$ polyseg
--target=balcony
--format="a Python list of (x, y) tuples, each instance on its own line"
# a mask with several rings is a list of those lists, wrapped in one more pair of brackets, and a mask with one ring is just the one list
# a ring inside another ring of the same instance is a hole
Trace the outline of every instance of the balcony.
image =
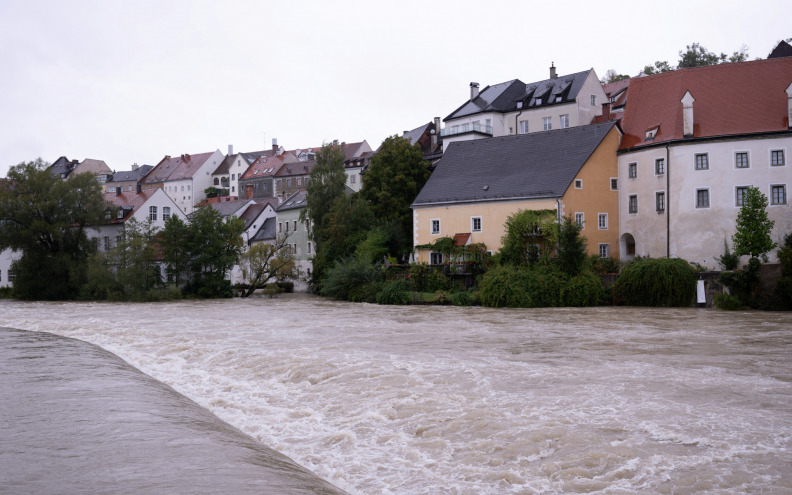
[(442, 129), (440, 135), (444, 137), (474, 132), (487, 135), (492, 136), (492, 125), (482, 125), (478, 123), (467, 123), (465, 124), (459, 124), (448, 126)]

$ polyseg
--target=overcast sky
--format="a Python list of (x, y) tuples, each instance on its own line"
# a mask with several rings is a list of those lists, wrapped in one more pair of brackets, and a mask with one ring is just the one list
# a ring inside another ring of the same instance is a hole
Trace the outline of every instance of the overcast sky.
[(471, 80), (484, 86), (518, 78), (525, 82), (547, 79), (552, 61), (561, 75), (593, 68), (601, 78), (609, 68), (632, 76), (659, 59), (676, 65), (679, 51), (696, 41), (711, 51), (731, 53), (747, 45), (750, 58), (765, 58), (778, 40), (792, 37), (787, 0), (757, 1), (568, 1), (564, 2), (435, 0), (337, 1), (37, 0), (0, 0), (0, 178), (11, 165), (41, 157), (50, 163), (63, 154), (71, 159), (101, 158), (114, 170), (129, 170), (132, 164), (156, 164), (163, 156), (219, 150), (251, 151), (269, 148), (273, 137), (287, 149), (315, 146), (334, 139), (350, 142), (365, 140), (375, 149), (384, 138), (448, 115), (468, 98)]

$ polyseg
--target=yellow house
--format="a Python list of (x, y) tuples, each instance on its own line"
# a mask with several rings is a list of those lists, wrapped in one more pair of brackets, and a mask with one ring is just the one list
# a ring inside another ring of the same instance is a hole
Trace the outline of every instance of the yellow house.
[[(606, 257), (619, 258), (618, 229), (619, 225), (617, 152), (622, 134), (615, 121), (549, 131), (451, 143), (432, 175), (413, 203), (413, 246), (428, 245), (443, 237), (454, 237), (458, 242), (483, 243), (493, 254), (499, 250), (507, 218), (520, 210), (556, 210), (558, 217), (568, 216), (583, 225), (582, 234), (588, 239), (588, 253)], [(417, 261), (436, 263), (442, 262), (442, 255), (424, 248), (416, 250)]]

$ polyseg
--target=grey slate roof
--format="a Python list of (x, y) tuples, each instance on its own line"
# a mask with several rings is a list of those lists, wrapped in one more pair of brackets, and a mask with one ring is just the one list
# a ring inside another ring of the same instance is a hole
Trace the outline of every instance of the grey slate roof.
[(549, 131), (451, 143), (429, 179), (412, 204), (413, 207), (440, 204), (504, 200), (512, 199), (553, 198), (562, 196), (578, 172), (616, 123), (612, 121), (604, 123)]
[[(517, 111), (517, 102), (522, 102), (524, 110), (536, 107), (536, 97), (542, 97), (542, 106), (574, 101), (588, 76), (593, 69), (526, 84), (518, 79), (486, 87), (482, 90), (477, 97), (465, 103), (443, 120), (445, 121), (485, 112), (499, 112), (503, 113)], [(557, 102), (555, 101), (558, 96), (562, 99)]]
[(275, 211), (284, 211), (294, 209), (302, 208), (307, 206), (306, 195), (306, 191), (297, 191), (285, 200)]
[(233, 215), (243, 207), (247, 204), (251, 202), (250, 200), (236, 200), (232, 201), (227, 201), (216, 203), (211, 203), (210, 206), (214, 209), (219, 212), (222, 217), (227, 217)]
[(272, 240), (276, 239), (276, 217), (268, 217), (264, 222), (262, 226), (256, 234), (249, 240), (252, 242)]
[(111, 179), (107, 182), (120, 182), (137, 181), (141, 179), (149, 171), (155, 167), (151, 165), (140, 165), (136, 170), (115, 172)]

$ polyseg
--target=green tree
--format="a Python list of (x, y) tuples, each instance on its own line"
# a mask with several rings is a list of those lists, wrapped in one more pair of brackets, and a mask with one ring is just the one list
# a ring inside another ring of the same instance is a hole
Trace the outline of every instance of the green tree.
[(334, 264), (334, 256), (329, 253), (333, 248), (327, 244), (331, 236), (333, 225), (330, 221), (330, 213), (333, 209), (334, 205), (344, 200), (346, 188), (346, 175), (344, 169), (344, 153), (342, 147), (325, 144), (317, 154), (316, 163), (310, 174), (306, 189), (306, 207), (300, 214), (300, 221), (309, 221), (310, 227), (309, 237), (314, 241), (315, 251), (313, 269), (311, 276), (312, 288), (317, 291), (323, 272)]
[(11, 168), (5, 181), (0, 181), (0, 250), (10, 248), (21, 252), (21, 257), (12, 265), (17, 276), (14, 285), (15, 296), (24, 299), (44, 299), (49, 300), (72, 299), (78, 296), (80, 287), (86, 278), (88, 257), (96, 250), (95, 244), (88, 238), (86, 230), (90, 225), (97, 225), (103, 222), (108, 208), (104, 201), (99, 184), (95, 180), (92, 174), (78, 174), (70, 176), (68, 180), (61, 180), (49, 171), (46, 163), (39, 159), (33, 162), (21, 163)]
[(263, 288), (272, 281), (284, 281), (298, 276), (298, 271), (295, 264), (294, 255), (287, 245), (288, 234), (277, 237), (275, 244), (259, 243), (252, 245), (249, 250), (242, 254), (240, 258), (240, 265), (242, 269), (244, 283), (240, 291), (240, 297), (249, 297), (255, 290)]
[(184, 284), (184, 291), (189, 294), (194, 294), (200, 297), (231, 297), (233, 293), (229, 282), (226, 278), (227, 274), (236, 263), (242, 251), (244, 244), (241, 235), (244, 230), (244, 223), (236, 217), (225, 219), (209, 205), (195, 211), (190, 218), (190, 222), (186, 223), (176, 216), (172, 216), (167, 222), (160, 237), (164, 249), (164, 257), (169, 272), (179, 284)]
[(686, 68), (720, 64), (727, 61), (727, 55), (723, 53), (719, 55), (709, 51), (703, 46), (698, 43), (693, 43), (692, 45), (688, 45), (684, 51), (680, 50), (679, 53), (680, 59), (678, 64), (678, 68)]
[(630, 75), (621, 74), (617, 73), (614, 69), (609, 69), (601, 80), (601, 84), (608, 84), (628, 79), (630, 79)]
[(652, 65), (648, 65), (643, 68), (642, 73), (646, 75), (651, 75), (673, 71), (677, 68), (671, 67), (667, 61), (657, 61)]
[(546, 257), (555, 250), (558, 239), (558, 227), (555, 210), (521, 210), (508, 218), (505, 225), (505, 233), (501, 239), (502, 247), (499, 253), (503, 264), (523, 265), (528, 264), (532, 265), (542, 257)]
[[(384, 141), (371, 161), (368, 169), (363, 176), (363, 186), (361, 193), (370, 206), (376, 218), (381, 221), (396, 221), (401, 228), (403, 243), (400, 247), (404, 253), (412, 248), (412, 223), (413, 219), (411, 205), (429, 177), (429, 171), (418, 146), (412, 144), (405, 138), (393, 135)], [(403, 253), (390, 253), (396, 256)]]
[(740, 256), (748, 255), (752, 258), (761, 258), (767, 263), (767, 253), (776, 247), (776, 243), (772, 241), (771, 234), (775, 222), (769, 219), (767, 212), (768, 201), (766, 196), (755, 187), (749, 187), (744, 195), (743, 204), (738, 213), (736, 231), (732, 238), (734, 253)]
[(576, 276), (584, 267), (587, 260), (586, 250), (587, 244), (586, 238), (581, 235), (582, 226), (569, 217), (564, 217), (560, 226), (559, 232), (558, 253), (558, 264), (560, 269), (570, 277)]

